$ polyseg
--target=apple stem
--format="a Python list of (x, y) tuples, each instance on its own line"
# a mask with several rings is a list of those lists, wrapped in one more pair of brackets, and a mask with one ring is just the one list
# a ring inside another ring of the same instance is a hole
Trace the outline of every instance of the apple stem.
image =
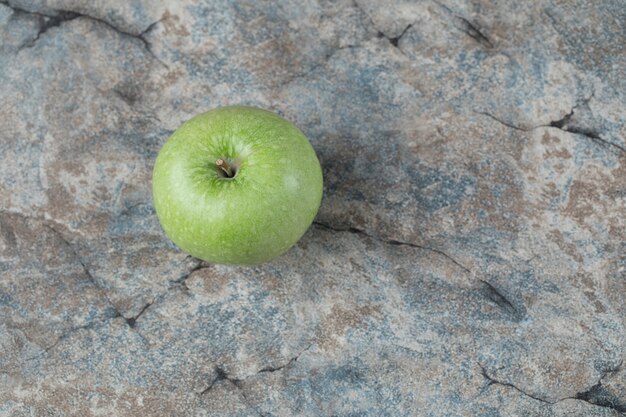
[(219, 159), (214, 163), (223, 171), (227, 178), (233, 178), (235, 174), (235, 172), (233, 168), (226, 160), (222, 159)]

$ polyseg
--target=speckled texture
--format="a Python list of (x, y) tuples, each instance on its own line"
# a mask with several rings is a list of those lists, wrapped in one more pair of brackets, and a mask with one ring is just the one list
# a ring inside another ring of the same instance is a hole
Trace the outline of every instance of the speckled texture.
[[(620, 416), (626, 411), (626, 9), (620, 0), (465, 1), (461, 0), (395, 1), (149, 1), (0, 0), (0, 415), (15, 416), (405, 416)], [(320, 157), (325, 177), (324, 199), (315, 224), (294, 248), (270, 264), (249, 268), (207, 265), (178, 251), (161, 232), (152, 204), (150, 175), (159, 148), (177, 127), (201, 111), (227, 104), (257, 105), (279, 113), (302, 128)]]

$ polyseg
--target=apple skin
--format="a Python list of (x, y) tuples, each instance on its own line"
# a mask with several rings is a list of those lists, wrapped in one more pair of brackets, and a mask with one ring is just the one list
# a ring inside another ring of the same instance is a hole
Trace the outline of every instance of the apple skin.
[[(268, 261), (285, 252), (299, 240), (311, 224), (319, 209), (323, 190), (322, 171), (316, 153), (305, 136), (296, 126), (272, 112), (253, 107), (232, 106), (219, 108), (197, 115), (174, 132), (159, 152), (153, 171), (153, 195), (157, 216), (167, 236), (179, 247), (193, 256), (212, 263), (251, 265)], [(227, 161), (237, 168), (236, 176), (228, 179), (215, 163), (220, 159)]]

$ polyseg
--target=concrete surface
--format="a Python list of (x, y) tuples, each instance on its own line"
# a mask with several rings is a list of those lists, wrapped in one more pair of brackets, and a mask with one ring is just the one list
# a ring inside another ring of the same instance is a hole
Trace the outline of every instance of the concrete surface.
[[(621, 0), (555, 0), (295, 1), (1, 0), (0, 11), (0, 416), (492, 416), (618, 416), (626, 413), (626, 8)], [(161, 232), (151, 201), (151, 167), (161, 145), (178, 126), (199, 112), (225, 104), (249, 104), (275, 110), (301, 127), (318, 153), (325, 173), (325, 195), (317, 221), (296, 247), (270, 264), (249, 268), (205, 265), (176, 249)]]

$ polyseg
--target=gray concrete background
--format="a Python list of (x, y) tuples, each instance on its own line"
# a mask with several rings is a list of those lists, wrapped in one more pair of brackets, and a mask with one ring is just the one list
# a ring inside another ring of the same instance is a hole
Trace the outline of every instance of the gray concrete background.
[[(559, 0), (295, 1), (1, 0), (0, 9), (0, 415), (15, 416), (585, 416), (617, 416), (626, 413), (626, 138), (626, 8), (623, 0)], [(198, 112), (226, 104), (251, 104), (274, 110), (297, 124), (309, 137), (323, 164), (326, 191), (317, 221), (293, 250), (267, 265), (245, 268), (202, 264), (176, 249), (160, 231), (151, 200), (151, 167), (161, 145), (178, 126)]]

